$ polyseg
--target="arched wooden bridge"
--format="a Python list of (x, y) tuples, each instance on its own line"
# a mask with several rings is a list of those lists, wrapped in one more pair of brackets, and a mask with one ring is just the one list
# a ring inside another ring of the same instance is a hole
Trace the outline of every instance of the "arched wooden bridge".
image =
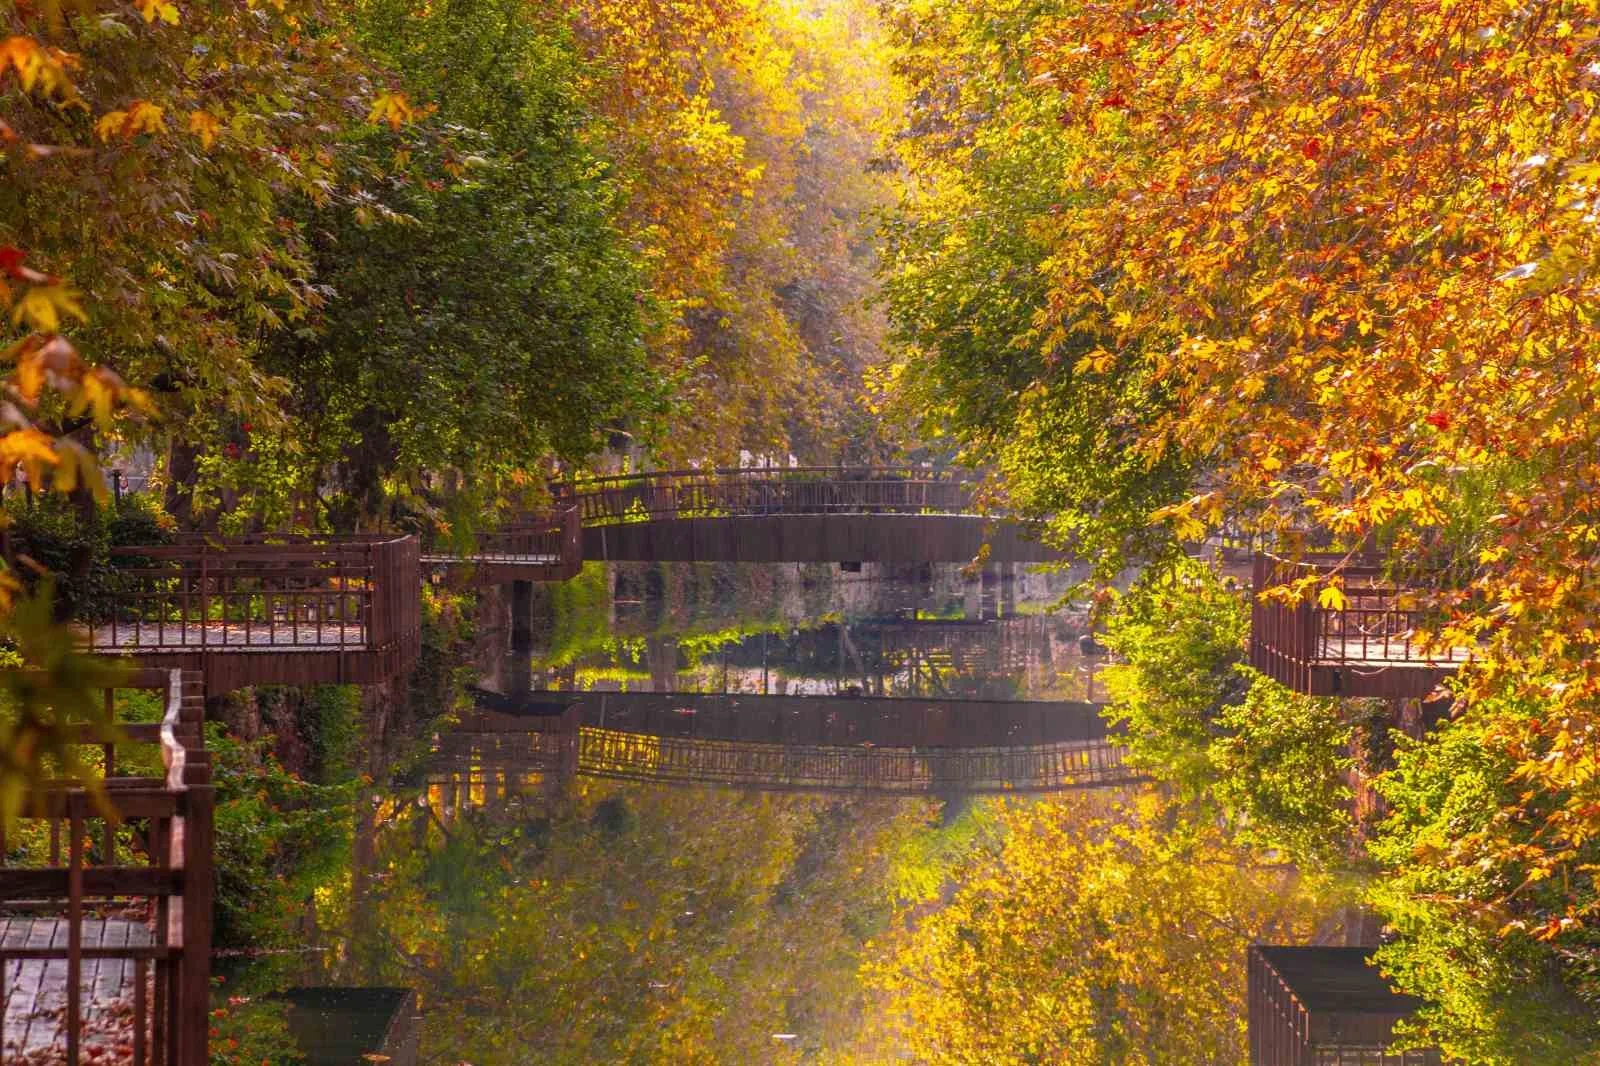
[(716, 785), (780, 791), (845, 791), (908, 794), (951, 792), (1044, 792), (1131, 784), (1143, 778), (1124, 764), (1124, 747), (1108, 733), (1096, 704), (1061, 702), (965, 701), (690, 694), (547, 693), (515, 698), (486, 696), (477, 711), (439, 738), (430, 766), (430, 780), (470, 788), (513, 788), (531, 776), (580, 775), (663, 783)]
[(563, 486), (559, 499), (579, 509), (585, 558), (602, 561), (865, 562), (969, 562), (987, 544), (994, 562), (1039, 562), (1061, 559), (1061, 554), (1027, 537), (1028, 530), (1015, 523), (983, 516), (976, 502), (977, 478), (969, 472), (912, 467), (790, 467), (668, 471), (583, 480)]
[(552, 515), (520, 521), (465, 546), (444, 544), (424, 554), (424, 562), (438, 567), (473, 565), (489, 581), (555, 581), (572, 577), (585, 561), (812, 562), (967, 563), (987, 546), (990, 562), (1046, 562), (1065, 557), (1034, 539), (1022, 524), (983, 514), (977, 500), (979, 481), (971, 472), (914, 467), (788, 467), (664, 471), (577, 480), (556, 485)]

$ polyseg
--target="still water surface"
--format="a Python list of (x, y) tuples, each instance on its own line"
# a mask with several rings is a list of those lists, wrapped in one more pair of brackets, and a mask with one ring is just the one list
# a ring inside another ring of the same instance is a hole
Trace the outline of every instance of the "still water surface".
[[(574, 774), (560, 759), (562, 713), (577, 700), (626, 708), (631, 695), (682, 716), (709, 705), (665, 694), (726, 694), (748, 706), (821, 706), (920, 707), (944, 701), (1093, 701), (1098, 650), (1086, 637), (1082, 615), (1056, 606), (1072, 575), (993, 566), (974, 574), (955, 567), (752, 566), (673, 564), (593, 566), (569, 585), (537, 589), (526, 619), (511, 618), (510, 600), (478, 620), (483, 639), (460, 705), (417, 736), (388, 745), (397, 753), (357, 803), (348, 861), (305, 901), (304, 947), (230, 967), (230, 989), (262, 1001), (291, 989), (289, 1017), (315, 1063), (397, 1062), (489, 1064), (700, 1061), (742, 1063), (848, 1059), (864, 1010), (857, 974), (870, 939), (888, 923), (897, 891), (985, 803), (950, 787), (910, 796), (655, 784)], [(484, 721), (512, 722), (517, 736), (483, 739)]]

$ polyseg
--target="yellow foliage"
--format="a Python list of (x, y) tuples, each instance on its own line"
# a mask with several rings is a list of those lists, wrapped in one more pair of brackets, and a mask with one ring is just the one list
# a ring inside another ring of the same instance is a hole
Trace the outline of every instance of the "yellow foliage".
[(204, 110), (196, 110), (191, 113), (188, 122), (188, 131), (195, 134), (199, 137), (204, 148), (209, 149), (216, 140), (220, 127), (220, 122), (217, 117)]
[(165, 127), (164, 109), (146, 100), (136, 100), (125, 110), (110, 110), (96, 122), (95, 131), (102, 141), (108, 141), (113, 137), (131, 138), (141, 133), (152, 134), (161, 132)]
[(1230, 845), (1213, 826), (1187, 826), (1150, 793), (1114, 800), (1086, 795), (1006, 805), (998, 817), (1000, 844), (951, 874), (955, 889), (944, 906), (894, 923), (863, 972), (877, 997), (872, 1061), (993, 1064), (1113, 1062), (1157, 1066), (1188, 1066), (1245, 1060), (1245, 952), (1250, 941), (1297, 942), (1310, 935), (1330, 908), (1329, 886), (1282, 866), (1262, 865), (1255, 855)]
[(383, 92), (376, 97), (366, 120), (372, 123), (386, 123), (394, 130), (398, 130), (402, 125), (414, 121), (419, 113), (410, 103), (405, 93), (398, 92)]
[(179, 12), (176, 6), (168, 0), (137, 0), (137, 5), (145, 22), (150, 23), (158, 19), (170, 25), (176, 25), (180, 22)]

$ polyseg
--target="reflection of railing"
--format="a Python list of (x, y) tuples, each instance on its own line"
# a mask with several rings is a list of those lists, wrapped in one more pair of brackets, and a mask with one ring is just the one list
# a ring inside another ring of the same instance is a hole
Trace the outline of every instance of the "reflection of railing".
[[(143, 1066), (204, 1066), (208, 1061), (213, 799), (208, 755), (203, 746), (204, 693), (198, 673), (175, 671), (136, 671), (127, 687), (160, 689), (165, 698), (165, 716), (159, 725), (121, 725), (117, 743), (105, 743), (85, 729), (80, 742), (102, 748), (104, 760), (103, 802), (70, 782), (44, 789), (24, 806), (24, 825), (44, 823), (43, 833), (26, 834), (25, 865), (0, 868), (0, 901), (16, 916), (0, 919), (0, 1048), (21, 1051), (20, 1061), (83, 1062), (118, 1061)], [(121, 743), (160, 744), (165, 777), (118, 776), (116, 754)], [(11, 857), (0, 841), (0, 863)]]
[(1122, 743), (1109, 736), (1097, 706), (1090, 704), (681, 694), (535, 693), (527, 706), (546, 708), (559, 698), (568, 702), (563, 715), (478, 711), (440, 739), (432, 761), (434, 773), (511, 780), (532, 772), (786, 790), (851, 790), (912, 793), (946, 789), (972, 791), (1044, 791), (1125, 784), (1142, 779), (1125, 765)]
[(647, 735), (785, 745), (987, 748), (1102, 741), (1108, 733), (1097, 706), (1089, 703), (992, 700), (930, 700), (887, 698), (645, 693), (540, 694), (537, 699), (563, 695), (582, 711), (584, 725)]
[[(181, 656), (186, 664), (203, 662), (214, 692), (240, 683), (378, 680), (399, 672), (415, 655), (420, 637), (420, 568), (416, 539), (383, 535), (261, 535), (225, 538), (200, 534), (183, 536), (171, 544), (116, 548), (107, 606), (89, 630), (89, 644), (94, 651), (131, 655), (146, 661)], [(213, 659), (248, 654), (249, 669), (218, 669)], [(328, 669), (330, 659), (354, 658), (347, 668)]]
[(568, 503), (546, 517), (522, 519), (493, 531), (475, 534), (470, 545), (458, 548), (438, 547), (423, 554), (423, 562), (432, 565), (476, 567), (479, 577), (491, 581), (518, 580), (541, 581), (562, 581), (573, 577), (581, 570), (583, 562), (582, 524), (579, 509)]
[(1122, 747), (1104, 743), (1044, 745), (993, 749), (930, 748), (921, 749), (747, 743), (649, 735), (585, 728), (580, 732), (576, 767), (579, 774), (668, 783), (705, 784), (780, 790), (837, 790), (916, 793), (946, 789), (977, 792), (1034, 792), (1128, 784), (1141, 778), (1125, 767)]
[[(1252, 624), (1250, 649), (1252, 666), (1297, 691), (1308, 694), (1412, 698), (1427, 695), (1443, 676), (1457, 668), (1469, 656), (1465, 649), (1440, 647), (1421, 638), (1431, 617), (1417, 603), (1416, 593), (1391, 582), (1380, 567), (1348, 563), (1344, 557), (1316, 556), (1288, 561), (1261, 553), (1254, 561)], [(1305, 594), (1291, 604), (1262, 598), (1262, 591), (1302, 581), (1307, 583)]]
[(577, 503), (584, 526), (675, 518), (805, 514), (974, 514), (976, 482), (970, 473), (916, 468), (795, 467), (666, 471), (583, 480), (560, 486), (561, 498)]

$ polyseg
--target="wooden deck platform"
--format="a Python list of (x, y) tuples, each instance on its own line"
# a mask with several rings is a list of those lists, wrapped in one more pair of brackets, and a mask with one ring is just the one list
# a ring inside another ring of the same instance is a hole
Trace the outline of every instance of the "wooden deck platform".
[(567, 505), (545, 515), (526, 516), (504, 528), (476, 534), (468, 545), (437, 545), (422, 553), (421, 562), (426, 569), (468, 570), (477, 581), (492, 584), (515, 582), (555, 582), (569, 580), (580, 571), (584, 561), (581, 519), (577, 506)]
[[(1427, 642), (1422, 634), (1438, 630), (1440, 620), (1418, 605), (1417, 591), (1394, 584), (1377, 564), (1358, 564), (1339, 556), (1311, 556), (1289, 560), (1259, 553), (1253, 562), (1250, 665), (1299, 693), (1316, 696), (1367, 697), (1393, 700), (1424, 699), (1472, 657), (1472, 649)], [(1314, 583), (1311, 592), (1292, 604), (1266, 598), (1264, 592), (1309, 579)], [(1341, 593), (1336, 605), (1320, 603), (1316, 593), (1334, 583)]]
[[(66, 1061), (65, 1013), (67, 996), (68, 962), (64, 959), (12, 959), (5, 952), (23, 949), (51, 949), (66, 951), (68, 935), (67, 922), (59, 918), (0, 918), (0, 960), (3, 964), (4, 1012), (0, 1027), (0, 1058), (6, 1063), (44, 1064)], [(129, 958), (88, 958), (82, 964), (83, 1023), (80, 1043), (83, 1059), (90, 1062), (131, 1063), (133, 1059), (131, 1020), (134, 1006), (136, 961)], [(88, 950), (154, 946), (154, 939), (146, 923), (116, 919), (90, 919), (83, 922), (83, 947)]]
[(251, 684), (375, 683), (405, 672), (420, 649), (421, 573), (415, 536), (353, 535), (259, 535), (230, 538), (180, 536), (173, 543), (118, 547), (106, 607), (84, 632), (91, 651), (128, 657), (145, 666), (199, 670), (210, 693), (219, 694)]

